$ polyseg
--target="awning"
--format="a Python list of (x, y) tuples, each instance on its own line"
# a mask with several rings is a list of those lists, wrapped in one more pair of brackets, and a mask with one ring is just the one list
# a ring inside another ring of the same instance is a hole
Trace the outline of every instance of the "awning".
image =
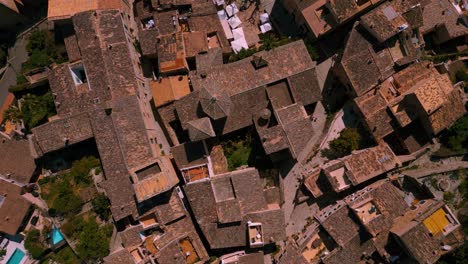
[(269, 22), (269, 17), (268, 13), (262, 13), (260, 16), (260, 20), (261, 24), (263, 24)]
[(220, 20), (227, 20), (228, 18), (226, 12), (223, 10), (219, 10), (217, 13)]
[(262, 25), (261, 24), (260, 29), (263, 34), (272, 30), (272, 27), (270, 23), (266, 23)]
[(234, 39), (234, 40), (241, 39), (245, 39), (245, 37), (244, 32), (242, 27), (238, 27), (240, 28), (233, 29), (232, 32)]
[(243, 49), (247, 49), (249, 48), (247, 43), (245, 39), (246, 38), (240, 38), (231, 42), (231, 46), (233, 50), (236, 54)]
[(226, 11), (228, 15), (228, 17), (232, 17), (233, 16), (239, 12), (239, 10), (235, 3), (232, 3), (226, 6)]
[(234, 16), (228, 19), (228, 22), (231, 27), (231, 28), (235, 29), (236, 28), (242, 24), (241, 20), (235, 15)]
[(224, 5), (225, 1), (224, 3), (224, 0), (214, 0), (214, 2), (217, 6), (221, 6)]

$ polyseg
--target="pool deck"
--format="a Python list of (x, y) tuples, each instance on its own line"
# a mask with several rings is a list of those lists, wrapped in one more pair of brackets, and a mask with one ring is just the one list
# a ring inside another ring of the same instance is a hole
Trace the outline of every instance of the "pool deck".
[(10, 258), (13, 254), (16, 249), (18, 248), (24, 252), (26, 253), (26, 254), (21, 261), (20, 264), (31, 263), (32, 263), (32, 259), (29, 259), (26, 249), (24, 247), (24, 240), (21, 241), (21, 243), (16, 242), (12, 240), (10, 240), (8, 245), (6, 248), (7, 252), (4, 258), (1, 262), (2, 263), (6, 263)]

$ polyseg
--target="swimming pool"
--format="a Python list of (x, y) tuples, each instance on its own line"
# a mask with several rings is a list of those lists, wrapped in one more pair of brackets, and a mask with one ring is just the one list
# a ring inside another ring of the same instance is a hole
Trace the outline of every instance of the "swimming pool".
[(7, 262), (7, 264), (17, 264), (21, 263), (22, 260), (25, 255), (25, 253), (21, 250), (17, 248)]
[(63, 237), (62, 235), (58, 229), (54, 226), (52, 232), (51, 237), (52, 235), (52, 245), (56, 245), (65, 239)]

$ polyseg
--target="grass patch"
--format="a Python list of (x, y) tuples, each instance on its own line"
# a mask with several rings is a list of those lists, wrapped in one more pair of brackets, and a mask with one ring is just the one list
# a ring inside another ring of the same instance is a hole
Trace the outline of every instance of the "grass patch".
[(71, 264), (78, 264), (82, 263), (80, 259), (78, 257), (69, 246), (67, 246), (62, 248), (58, 251), (48, 255), (48, 256), (41, 261), (40, 260), (40, 264), (64, 263)]
[(261, 142), (252, 129), (247, 129), (236, 133), (229, 135), (221, 140), (222, 141), (221, 145), (228, 164), (228, 170), (232, 171), (242, 166), (254, 167), (258, 170), (261, 178), (266, 180), (266, 186), (277, 186), (278, 182), (278, 171), (274, 166), (269, 156), (265, 152)]
[(270, 158), (265, 153), (262, 144), (252, 129), (248, 129), (229, 135), (220, 141), (228, 163), (228, 170), (232, 171), (239, 167), (244, 165), (257, 168), (261, 172), (267, 172), (274, 168)]
[(225, 154), (228, 164), (228, 171), (232, 171), (241, 166), (248, 165), (249, 158), (252, 151), (252, 144), (251, 133), (248, 133), (245, 138), (237, 137), (222, 144), (223, 150)]

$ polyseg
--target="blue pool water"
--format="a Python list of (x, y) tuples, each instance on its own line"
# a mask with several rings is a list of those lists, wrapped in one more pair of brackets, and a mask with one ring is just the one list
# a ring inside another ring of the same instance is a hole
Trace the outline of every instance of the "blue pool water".
[(54, 226), (52, 232), (51, 237), (52, 235), (52, 244), (55, 245), (59, 243), (64, 240), (63, 236), (62, 235), (58, 229)]
[(19, 264), (25, 255), (25, 253), (19, 249), (17, 248), (7, 262), (7, 264)]

